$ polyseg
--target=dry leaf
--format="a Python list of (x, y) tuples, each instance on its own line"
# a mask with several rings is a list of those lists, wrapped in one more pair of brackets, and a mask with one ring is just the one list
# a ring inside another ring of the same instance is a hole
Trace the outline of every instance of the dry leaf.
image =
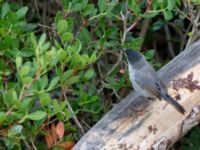
[(59, 147), (64, 149), (67, 150), (71, 150), (75, 144), (75, 142), (71, 141), (67, 141), (65, 142), (64, 142), (60, 144), (58, 144)]
[(51, 136), (52, 134), (54, 144), (58, 143), (57, 142), (58, 137), (56, 129), (54, 122), (52, 125), (51, 123)]
[(64, 123), (63, 122), (59, 122), (56, 127), (56, 132), (60, 140), (64, 135)]
[(45, 139), (48, 149), (52, 148), (53, 144), (54, 144), (53, 141), (53, 136), (52, 138), (51, 134), (49, 134), (45, 136)]
[(119, 71), (121, 74), (125, 74), (127, 72), (123, 69), (119, 69), (121, 70)]

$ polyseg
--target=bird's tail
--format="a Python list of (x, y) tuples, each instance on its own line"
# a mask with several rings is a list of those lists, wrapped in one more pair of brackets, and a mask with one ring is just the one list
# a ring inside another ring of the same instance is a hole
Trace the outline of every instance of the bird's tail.
[(178, 111), (182, 114), (184, 114), (186, 112), (184, 108), (175, 100), (169, 95), (165, 93), (162, 93), (161, 95), (163, 99), (167, 101), (169, 103)]

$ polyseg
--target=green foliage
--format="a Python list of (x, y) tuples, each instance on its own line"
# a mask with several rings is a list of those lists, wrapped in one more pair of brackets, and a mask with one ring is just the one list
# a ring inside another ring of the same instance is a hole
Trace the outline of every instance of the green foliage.
[(181, 145), (183, 146), (183, 150), (189, 150), (193, 149), (196, 150), (200, 149), (199, 141), (200, 137), (200, 127), (198, 126), (194, 128), (191, 132), (192, 133), (188, 133), (181, 141)]
[[(8, 149), (21, 148), (23, 142), (30, 143), (39, 133), (43, 135), (43, 130), (41, 126), (50, 119), (54, 118), (67, 124), (72, 117), (71, 113), (67, 107), (67, 101), (73, 101), (69, 98), (65, 99), (63, 94), (69, 90), (73, 90), (73, 95), (76, 96), (76, 91), (82, 90), (87, 83), (89, 90), (94, 85), (89, 85), (88, 82), (95, 77), (95, 72), (89, 65), (93, 63), (97, 60), (97, 52), (95, 51), (87, 53), (82, 51), (83, 48), (81, 40), (77, 38), (75, 39), (71, 29), (74, 28), (71, 23), (63, 19), (57, 19), (56, 30), (59, 40), (48, 41), (47, 36), (44, 32), (40, 37), (36, 37), (33, 31), (34, 28), (27, 30), (27, 27), (34, 27), (34, 25), (27, 23), (25, 16), (28, 11), (28, 7), (22, 7), (15, 11), (14, 12), (9, 3), (3, 3), (2, 7), (0, 24), (1, 28), (0, 32), (1, 38), (0, 47), (2, 59), (0, 59), (1, 71), (0, 70), (1, 78), (0, 87), (3, 94), (1, 95), (0, 122), (1, 126), (4, 128), (5, 132), (1, 133), (1, 147), (7, 147)], [(74, 103), (74, 110), (77, 114), (80, 112), (85, 111), (97, 116), (96, 121), (98, 120), (103, 109), (102, 109), (99, 96), (95, 94), (95, 91), (88, 93), (83, 91), (83, 96), (78, 98), (78, 102)], [(60, 96), (62, 100), (58, 100)], [(98, 107), (99, 111), (96, 111)]]

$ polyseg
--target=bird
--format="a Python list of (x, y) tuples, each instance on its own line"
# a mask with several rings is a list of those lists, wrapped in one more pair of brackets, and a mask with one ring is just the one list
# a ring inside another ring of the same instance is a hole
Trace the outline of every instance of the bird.
[(176, 110), (182, 114), (183, 114), (186, 112), (184, 108), (173, 98), (169, 95), (166, 89), (164, 84), (161, 79), (162, 78), (159, 78), (156, 72), (153, 67), (152, 67), (141, 53), (137, 51), (135, 51), (131, 49), (124, 49), (126, 56), (127, 56), (128, 64), (129, 77), (130, 79), (135, 92), (139, 92), (145, 98), (151, 99), (155, 99), (164, 100), (173, 106)]

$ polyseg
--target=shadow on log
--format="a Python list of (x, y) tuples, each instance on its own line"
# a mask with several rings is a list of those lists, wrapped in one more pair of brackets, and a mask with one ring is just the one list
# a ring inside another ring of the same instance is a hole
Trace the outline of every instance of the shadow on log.
[(187, 110), (184, 116), (178, 112), (170, 105), (163, 101), (156, 100), (152, 101), (146, 100), (137, 93), (132, 92), (122, 101), (109, 112), (92, 128), (80, 140), (72, 150), (98, 150), (102, 149), (109, 150), (145, 150), (150, 149), (161, 150), (168, 149), (194, 126), (198, 124), (200, 119), (200, 75), (200, 41), (198, 41), (190, 46), (159, 71), (158, 70), (158, 75), (162, 78), (164, 83), (169, 87), (168, 90), (170, 95), (178, 100), (181, 105)]

